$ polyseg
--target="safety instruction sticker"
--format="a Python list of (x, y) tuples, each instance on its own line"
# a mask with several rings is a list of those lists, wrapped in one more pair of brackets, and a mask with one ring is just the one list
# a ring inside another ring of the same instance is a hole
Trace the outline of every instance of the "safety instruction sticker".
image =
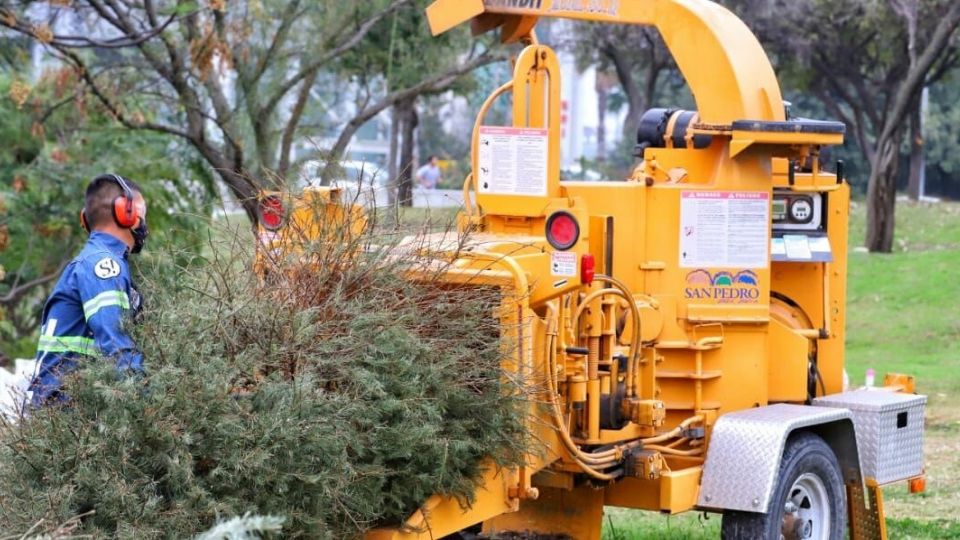
[(551, 275), (555, 276), (572, 277), (577, 276), (577, 254), (572, 252), (553, 252), (551, 255)]
[(684, 191), (681, 198), (680, 247), (680, 266), (684, 268), (735, 268), (754, 269), (767, 267), (769, 258), (770, 204), (770, 193), (763, 192)]
[(802, 235), (793, 236), (789, 235), (783, 237), (784, 243), (784, 247), (787, 258), (793, 260), (808, 260), (812, 259), (812, 254), (809, 243), (808, 238)]
[(547, 192), (548, 129), (499, 127), (481, 126), (479, 135), (478, 174), (478, 189), (481, 194), (494, 194), (536, 196), (545, 196)]
[(799, 234), (801, 235), (785, 235), (771, 239), (771, 260), (778, 262), (833, 262), (832, 250), (828, 236), (811, 236)]

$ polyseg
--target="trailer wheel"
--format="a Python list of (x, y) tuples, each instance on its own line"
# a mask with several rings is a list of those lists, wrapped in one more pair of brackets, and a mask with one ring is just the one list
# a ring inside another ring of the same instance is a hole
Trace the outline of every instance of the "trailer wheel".
[(793, 436), (788, 440), (782, 459), (776, 487), (766, 514), (736, 511), (724, 511), (722, 522), (722, 538), (726, 540), (755, 539), (788, 540), (842, 540), (845, 534), (846, 502), (845, 487), (838, 462), (832, 450), (823, 439), (812, 433), (803, 432)]

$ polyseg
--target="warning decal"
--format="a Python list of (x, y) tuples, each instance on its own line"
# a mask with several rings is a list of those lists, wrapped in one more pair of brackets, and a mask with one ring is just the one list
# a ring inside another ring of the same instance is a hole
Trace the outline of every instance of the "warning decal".
[(577, 254), (572, 252), (553, 252), (551, 255), (551, 275), (555, 276), (572, 277), (577, 275)]
[(680, 266), (684, 268), (741, 268), (754, 269), (767, 267), (769, 255), (770, 207), (770, 193), (764, 192), (684, 191), (681, 201), (680, 246)]
[(480, 128), (477, 178), (478, 191), (482, 194), (495, 194), (537, 196), (545, 196), (547, 192), (548, 135), (548, 129), (495, 127), (483, 126)]

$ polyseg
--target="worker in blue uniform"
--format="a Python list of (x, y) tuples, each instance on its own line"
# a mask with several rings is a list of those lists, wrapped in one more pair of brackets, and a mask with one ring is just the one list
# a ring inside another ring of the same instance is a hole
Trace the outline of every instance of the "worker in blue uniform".
[(142, 308), (141, 298), (132, 280), (127, 255), (141, 252), (148, 235), (146, 203), (137, 185), (119, 175), (105, 174), (95, 178), (86, 189), (84, 206), (80, 216), (82, 226), (90, 235), (84, 248), (66, 267), (44, 307), (37, 354), (38, 368), (29, 388), (32, 392), (31, 403), (35, 407), (50, 403), (65, 402), (68, 398), (61, 390), (64, 376), (74, 371), (85, 361), (95, 358), (114, 360), (118, 374), (143, 373), (143, 356), (128, 333), (127, 325)]

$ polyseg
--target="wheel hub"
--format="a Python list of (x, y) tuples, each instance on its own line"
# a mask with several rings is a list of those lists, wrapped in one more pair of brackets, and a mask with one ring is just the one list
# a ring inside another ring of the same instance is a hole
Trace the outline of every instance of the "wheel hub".
[(820, 477), (812, 473), (806, 473), (798, 477), (788, 492), (787, 499), (784, 504), (784, 516), (782, 521), (781, 536), (782, 540), (829, 540), (832, 519), (830, 506), (825, 485)]

